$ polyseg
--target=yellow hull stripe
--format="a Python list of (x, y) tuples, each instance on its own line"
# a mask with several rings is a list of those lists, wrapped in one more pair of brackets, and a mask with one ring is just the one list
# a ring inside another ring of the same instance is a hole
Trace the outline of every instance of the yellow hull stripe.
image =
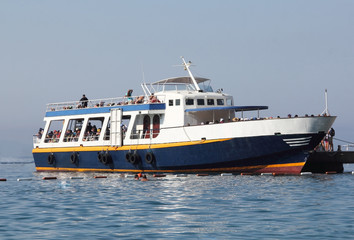
[(82, 147), (84, 146), (74, 147), (68, 147), (46, 148), (34, 148), (31, 153), (41, 153), (64, 152), (72, 152), (95, 151), (117, 151), (132, 150), (153, 149), (164, 148), (177, 147), (194, 145), (212, 143), (217, 142), (221, 142), (231, 140), (231, 137), (226, 139), (206, 140), (202, 140), (186, 142), (172, 143), (156, 144), (128, 145), (120, 147), (104, 146), (90, 146)]
[(38, 171), (63, 171), (86, 172), (150, 172), (154, 173), (158, 172), (169, 173), (182, 172), (186, 173), (203, 172), (221, 172), (223, 171), (228, 172), (232, 172), (244, 170), (251, 170), (262, 169), (262, 171), (266, 171), (268, 169), (274, 168), (297, 167), (303, 167), (305, 163), (306, 162), (299, 162), (297, 163), (278, 164), (268, 165), (263, 165), (243, 167), (218, 168), (200, 169), (196, 169), (174, 170), (151, 170), (129, 169), (102, 169), (80, 168), (66, 168), (44, 167), (36, 167), (37, 172)]

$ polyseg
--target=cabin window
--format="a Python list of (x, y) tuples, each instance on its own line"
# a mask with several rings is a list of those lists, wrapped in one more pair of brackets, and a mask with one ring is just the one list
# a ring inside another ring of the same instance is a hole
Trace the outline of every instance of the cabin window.
[(217, 99), (217, 105), (224, 105), (224, 99)]
[(197, 105), (205, 105), (205, 100), (203, 99), (197, 99)]
[(215, 105), (214, 100), (215, 99), (207, 99), (207, 105)]
[(122, 133), (122, 138), (124, 139), (126, 137), (128, 128), (130, 123), (131, 117), (131, 115), (126, 115), (122, 117), (121, 129)]
[(143, 134), (142, 138), (150, 138), (150, 117), (149, 115), (145, 115), (143, 121)]
[(173, 100), (169, 100), (169, 106), (173, 106)]
[(79, 138), (84, 120), (83, 118), (78, 118), (80, 119), (70, 119), (68, 123), (67, 128), (65, 132), (64, 138), (64, 142), (77, 142)]
[(232, 103), (232, 99), (230, 98), (228, 99), (227, 100), (227, 104), (228, 106), (232, 106), (233, 104)]
[(186, 105), (194, 105), (194, 99), (187, 98), (186, 101)]
[(160, 129), (160, 119), (159, 115), (154, 115), (153, 120), (153, 138), (155, 138), (159, 135)]
[(101, 133), (102, 127), (104, 121), (104, 117), (100, 117), (96, 118), (89, 118), (86, 127), (84, 136), (83, 141), (98, 141)]
[(110, 119), (109, 117), (108, 121), (104, 136), (104, 138), (102, 139), (106, 140), (110, 140)]
[(180, 106), (180, 99), (176, 99), (175, 101), (175, 105), (178, 106)]
[(60, 138), (64, 123), (64, 120), (52, 120), (48, 129), (44, 142), (47, 143), (58, 143)]

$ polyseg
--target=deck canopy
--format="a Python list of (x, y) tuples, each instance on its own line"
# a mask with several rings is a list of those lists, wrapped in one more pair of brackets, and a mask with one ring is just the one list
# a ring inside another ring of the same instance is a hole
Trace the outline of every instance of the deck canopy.
[[(193, 84), (191, 77), (190, 77), (184, 76), (186, 77), (178, 77), (165, 79), (152, 83), (152, 85), (156, 85), (173, 84)], [(210, 79), (205, 78), (195, 77), (195, 79), (198, 84), (210, 80)]]
[(250, 111), (263, 110), (268, 109), (268, 106), (228, 106), (224, 107), (214, 107), (202, 108), (186, 109), (185, 112), (191, 112), (206, 111), (223, 110), (234, 110), (237, 112)]

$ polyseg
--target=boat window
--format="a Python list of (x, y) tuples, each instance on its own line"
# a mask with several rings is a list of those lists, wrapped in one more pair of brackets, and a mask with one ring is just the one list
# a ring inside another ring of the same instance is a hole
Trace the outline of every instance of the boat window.
[(233, 105), (232, 102), (232, 98), (228, 98), (227, 100), (227, 104), (228, 106), (232, 106)]
[(186, 105), (194, 105), (194, 99), (186, 98)]
[(150, 117), (149, 115), (145, 115), (143, 121), (143, 134), (142, 138), (150, 138)]
[(110, 140), (110, 127), (111, 129), (110, 124), (110, 119), (109, 117), (108, 121), (104, 136), (104, 138), (102, 139), (106, 140)]
[(169, 106), (173, 106), (173, 100), (169, 100)]
[(48, 129), (45, 139), (44, 143), (58, 143), (60, 138), (64, 123), (64, 120), (52, 120)]
[(205, 100), (203, 99), (197, 99), (197, 105), (205, 105)]
[(217, 99), (217, 105), (224, 105), (224, 99)]
[(175, 105), (178, 106), (180, 105), (180, 99), (176, 99), (175, 101)]
[(126, 115), (122, 117), (121, 129), (122, 131), (123, 136), (121, 137), (124, 139), (126, 137), (128, 128), (130, 123), (131, 117), (131, 115)]
[(207, 99), (207, 105), (215, 105), (214, 100), (215, 99)]
[(77, 142), (79, 138), (84, 120), (83, 118), (78, 118), (80, 119), (70, 119), (68, 123), (67, 128), (65, 132), (64, 138), (64, 142)]
[(97, 118), (89, 118), (87, 124), (85, 131), (83, 141), (98, 141), (100, 136), (104, 119), (104, 117), (99, 117)]
[(154, 115), (153, 120), (153, 138), (155, 138), (159, 135), (160, 129), (160, 119), (159, 115)]

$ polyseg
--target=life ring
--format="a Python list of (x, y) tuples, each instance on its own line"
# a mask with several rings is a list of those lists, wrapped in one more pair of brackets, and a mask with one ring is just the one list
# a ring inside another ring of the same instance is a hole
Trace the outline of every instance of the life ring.
[(129, 162), (134, 165), (135, 164), (137, 164), (139, 162), (140, 158), (139, 154), (135, 153), (131, 154), (130, 157)]
[(72, 164), (77, 164), (79, 159), (78, 158), (78, 154), (74, 152), (73, 152), (70, 157), (70, 160)]
[(53, 153), (52, 152), (49, 156), (48, 154), (47, 162), (48, 160), (48, 164), (53, 165), (55, 161), (55, 157)]
[(147, 152), (145, 155), (145, 159), (146, 163), (151, 164), (154, 162), (155, 158), (154, 154), (151, 152)]
[(112, 161), (111, 155), (107, 152), (105, 153), (103, 153), (102, 161), (101, 162), (106, 165), (111, 163)]
[(131, 152), (127, 152), (125, 155), (125, 159), (129, 162), (130, 162), (130, 158), (132, 154)]

